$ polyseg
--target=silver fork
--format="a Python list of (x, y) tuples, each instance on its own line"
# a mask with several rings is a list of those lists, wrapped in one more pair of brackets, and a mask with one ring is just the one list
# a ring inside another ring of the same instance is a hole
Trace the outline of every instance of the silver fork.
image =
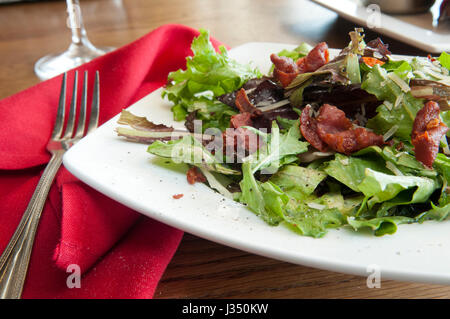
[(97, 127), (99, 114), (99, 75), (97, 70), (93, 92), (93, 98), (89, 122), (86, 129), (87, 97), (87, 83), (88, 75), (86, 70), (84, 77), (80, 109), (77, 128), (75, 127), (78, 73), (76, 72), (74, 78), (73, 91), (66, 128), (63, 132), (65, 114), (66, 94), (66, 85), (67, 73), (63, 77), (56, 120), (51, 137), (47, 145), (47, 150), (53, 155), (46, 167), (18, 226), (9, 243), (0, 257), (0, 299), (19, 299), (21, 296), (27, 272), (35, 235), (41, 214), (51, 185), (57, 172), (61, 165), (64, 153), (74, 144)]

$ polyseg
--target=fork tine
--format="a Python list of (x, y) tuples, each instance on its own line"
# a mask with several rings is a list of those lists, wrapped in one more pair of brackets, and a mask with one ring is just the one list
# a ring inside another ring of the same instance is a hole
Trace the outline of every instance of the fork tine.
[(99, 102), (100, 97), (99, 78), (99, 73), (100, 72), (96, 71), (96, 74), (94, 86), (93, 99), (91, 109), (90, 121), (89, 122), (87, 133), (89, 133), (97, 127), (99, 118), (99, 114), (100, 100)]
[(75, 138), (80, 138), (83, 136), (84, 132), (86, 119), (87, 99), (88, 76), (88, 71), (84, 72), (84, 77), (82, 93), (80, 111), (77, 129), (75, 134)]
[(70, 138), (72, 137), (75, 120), (77, 95), (77, 93), (78, 71), (75, 71), (73, 89), (72, 97), (70, 107), (69, 113), (69, 117), (67, 123), (67, 124), (63, 138)]
[(60, 138), (63, 129), (65, 113), (65, 109), (66, 89), (66, 83), (67, 73), (64, 73), (62, 82), (61, 87), (59, 102), (56, 119), (53, 131), (51, 135), (52, 139), (56, 139)]

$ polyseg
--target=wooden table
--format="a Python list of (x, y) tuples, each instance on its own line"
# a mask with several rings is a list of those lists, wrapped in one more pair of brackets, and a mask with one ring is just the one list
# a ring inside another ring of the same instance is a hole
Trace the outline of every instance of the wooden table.
[[(123, 46), (165, 23), (180, 23), (196, 28), (202, 27), (210, 30), (213, 36), (232, 47), (250, 41), (270, 41), (296, 44), (305, 41), (312, 43), (327, 41), (330, 47), (340, 48), (347, 44), (349, 31), (355, 26), (330, 11), (305, 0), (89, 0), (81, 3), (85, 23), (90, 40), (97, 45)], [(446, 298), (450, 297), (450, 287), (446, 286), (399, 282), (390, 280), (382, 280), (380, 288), (367, 289), (365, 277), (347, 275), (295, 265), (251, 254), (207, 241), (186, 233), (181, 244), (162, 279), (155, 295), (156, 298)], [(42, 2), (0, 5), (0, 98), (6, 97), (39, 82), (33, 72), (33, 65), (41, 57), (47, 54), (65, 50), (69, 44), (70, 32), (66, 26), (65, 1), (40, 1)], [(395, 54), (422, 54), (426, 53), (391, 39), (383, 37)], [(375, 37), (376, 33), (366, 29), (368, 39)]]

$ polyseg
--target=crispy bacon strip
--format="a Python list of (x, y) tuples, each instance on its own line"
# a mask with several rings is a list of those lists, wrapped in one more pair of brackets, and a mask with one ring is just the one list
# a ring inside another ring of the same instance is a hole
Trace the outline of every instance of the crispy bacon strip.
[(323, 142), (324, 141), (332, 150), (349, 155), (364, 148), (374, 145), (381, 146), (385, 144), (384, 141), (383, 136), (376, 134), (362, 127), (354, 128), (352, 122), (346, 117), (344, 112), (336, 107), (325, 103), (319, 110), (319, 114), (317, 118), (317, 133)]
[(300, 73), (297, 65), (291, 58), (282, 56), (281, 57), (276, 54), (271, 54), (270, 58), (274, 66), (273, 74), (274, 78), (280, 82), (283, 87), (288, 86), (296, 77)]
[(315, 148), (322, 152), (325, 152), (329, 149), (326, 143), (322, 141), (317, 133), (317, 120), (310, 115), (311, 111), (311, 105), (308, 104), (302, 111), (300, 119), (300, 130), (304, 138)]
[(439, 118), (440, 109), (438, 104), (433, 101), (429, 101), (424, 106), (417, 114), (414, 122), (411, 137), (412, 143), (414, 146), (414, 150), (416, 159), (421, 162), (427, 167), (431, 168), (438, 153), (440, 141), (449, 129)]
[(381, 146), (385, 144), (383, 137), (372, 132), (362, 127), (354, 127), (353, 123), (348, 119), (343, 111), (334, 106), (325, 103), (319, 110), (319, 114), (317, 118), (312, 118), (310, 114), (311, 106), (309, 105), (303, 109), (300, 120), (300, 127), (302, 134), (311, 145), (322, 152), (325, 152), (331, 149), (335, 151), (349, 155), (364, 148), (374, 145)]
[(240, 113), (232, 116), (230, 120), (230, 128), (225, 131), (222, 135), (224, 150), (230, 155), (230, 149), (232, 154), (239, 153), (239, 150), (244, 150), (246, 154), (255, 152), (258, 148), (258, 138), (256, 134), (242, 127), (243, 126), (254, 126), (253, 119), (256, 119), (262, 116), (262, 112), (251, 103), (243, 87), (236, 93), (235, 105), (239, 109)]
[(261, 111), (254, 106), (250, 101), (244, 89), (242, 87), (237, 93), (235, 102), (236, 106), (242, 114), (243, 113), (247, 112), (249, 113), (256, 116), (261, 114)]
[(187, 172), (187, 180), (189, 184), (194, 184), (197, 182), (206, 182), (207, 180), (203, 174), (194, 166), (192, 166)]
[(325, 42), (321, 42), (310, 51), (307, 56), (301, 58), (294, 62), (291, 58), (280, 56), (273, 54), (270, 56), (271, 60), (275, 67), (273, 73), (274, 78), (280, 82), (283, 87), (287, 87), (300, 73), (313, 72), (315, 71), (324, 65), (329, 62), (329, 52), (327, 44)]
[[(304, 68), (305, 66), (304, 72), (313, 72), (315, 71), (324, 65), (329, 62), (329, 53), (328, 46), (326, 42), (322, 42), (318, 44), (308, 53), (309, 54), (305, 57)], [(299, 71), (303, 74), (302, 70)]]
[[(260, 147), (263, 142), (259, 139), (257, 135), (251, 131), (241, 127), (235, 129), (231, 128), (230, 129), (226, 129), (222, 136), (223, 138), (224, 151), (228, 154), (235, 152), (239, 153), (239, 150), (245, 150), (245, 153), (248, 154), (254, 153)], [(234, 152), (230, 152), (231, 149)]]
[(252, 115), (252, 114), (248, 112), (243, 112), (245, 113), (241, 113), (231, 116), (230, 122), (230, 126), (233, 128), (238, 128), (242, 126), (253, 126)]

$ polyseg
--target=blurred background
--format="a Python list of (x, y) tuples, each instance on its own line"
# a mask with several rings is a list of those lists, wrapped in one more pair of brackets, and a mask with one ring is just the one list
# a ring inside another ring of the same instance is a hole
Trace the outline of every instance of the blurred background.
[[(348, 40), (347, 33), (354, 28), (354, 23), (342, 18), (336, 13), (317, 4), (306, 0), (169, 0), (81, 0), (80, 3), (85, 26), (90, 40), (94, 45), (119, 47), (133, 41), (159, 26), (168, 23), (177, 23), (210, 30), (212, 36), (231, 47), (247, 42), (254, 41), (280, 42), (296, 44), (303, 41), (314, 43), (326, 40), (330, 47), (342, 47)], [(28, 1), (0, 0), (0, 54), (1, 62), (0, 83), (9, 83), (0, 87), (0, 98), (4, 98), (39, 82), (33, 71), (34, 62), (47, 54), (65, 51), (70, 43), (71, 31), (67, 24), (66, 0)], [(407, 52), (411, 54), (424, 54), (425, 52), (396, 41), (383, 37), (391, 46), (392, 52)], [(377, 34), (367, 30), (367, 37), (373, 37)]]

